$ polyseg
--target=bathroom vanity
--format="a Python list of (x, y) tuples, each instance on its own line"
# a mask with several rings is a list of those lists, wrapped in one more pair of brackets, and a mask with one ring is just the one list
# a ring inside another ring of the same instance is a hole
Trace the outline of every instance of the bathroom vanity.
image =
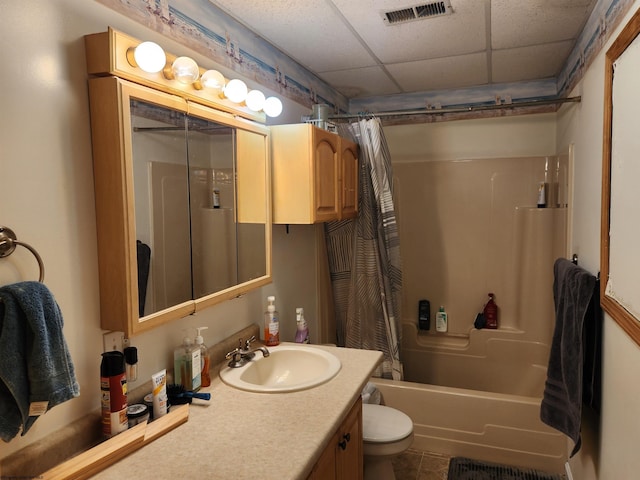
[(202, 390), (211, 392), (211, 402), (195, 400), (189, 408), (189, 421), (140, 449), (93, 477), (100, 479), (123, 478), (140, 478), (279, 479), (301, 479), (362, 478), (362, 438), (360, 393), (383, 356), (380, 352), (313, 345), (308, 347), (327, 350), (338, 358), (342, 365), (338, 374), (326, 383), (306, 390), (283, 393), (256, 393), (240, 390), (223, 383), (217, 374), (212, 376), (212, 385)]

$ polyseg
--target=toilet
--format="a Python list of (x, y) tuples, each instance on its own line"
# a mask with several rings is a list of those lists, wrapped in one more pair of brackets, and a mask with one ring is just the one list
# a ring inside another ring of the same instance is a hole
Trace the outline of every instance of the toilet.
[(364, 480), (394, 480), (395, 476), (392, 464), (392, 459), (409, 448), (413, 441), (413, 422), (406, 414), (393, 408), (381, 405), (364, 403), (363, 408), (363, 443), (364, 465)]

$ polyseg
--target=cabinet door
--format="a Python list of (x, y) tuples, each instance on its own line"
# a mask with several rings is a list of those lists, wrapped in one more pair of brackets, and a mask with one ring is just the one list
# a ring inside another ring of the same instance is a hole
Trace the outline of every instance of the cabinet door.
[(336, 458), (338, 439), (338, 433), (336, 433), (330, 441), (328, 445), (315, 465), (310, 476), (309, 475), (308, 480), (336, 480)]
[(356, 218), (358, 211), (358, 182), (359, 178), (358, 159), (358, 145), (346, 139), (340, 138), (340, 155), (341, 177), (340, 187), (341, 193), (341, 206), (340, 219)]
[(339, 213), (338, 207), (340, 200), (339, 179), (339, 152), (338, 147), (339, 139), (338, 135), (317, 128), (313, 128), (313, 140), (314, 196), (314, 208), (315, 216), (314, 223), (332, 220), (337, 220)]
[(363, 449), (362, 426), (362, 401), (358, 399), (339, 431), (339, 436), (336, 451), (336, 466), (338, 479), (363, 480)]

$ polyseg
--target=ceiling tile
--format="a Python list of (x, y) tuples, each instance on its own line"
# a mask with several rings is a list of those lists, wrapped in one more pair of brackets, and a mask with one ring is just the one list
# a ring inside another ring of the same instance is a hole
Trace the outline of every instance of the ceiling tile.
[(555, 77), (560, 70), (573, 45), (573, 41), (566, 41), (557, 43), (494, 51), (492, 55), (492, 80), (499, 83), (514, 82)]
[(595, 0), (530, 0), (526, 1), (500, 0), (491, 0), (492, 48), (497, 49), (509, 48), (574, 39), (579, 35), (593, 7)]
[(376, 65), (376, 61), (347, 27), (332, 7), (326, 1), (315, 1), (303, 2), (292, 0), (279, 0), (255, 1), (250, 9), (246, 0), (210, 0), (215, 4), (264, 38), (306, 68), (315, 72)]
[(332, 0), (336, 6), (349, 21), (355, 30), (382, 63), (395, 63), (472, 53), (484, 50), (486, 45), (486, 26), (484, 1), (474, 0), (453, 0), (454, 14), (429, 18), (422, 20), (388, 26), (383, 23), (381, 12), (421, 3), (420, 1), (413, 2), (402, 2), (401, 6), (397, 0), (373, 0), (365, 2), (350, 0)]
[(369, 67), (363, 68), (322, 73), (320, 77), (337, 88), (344, 95), (350, 98), (371, 96), (374, 95), (387, 95), (401, 93), (401, 91), (388, 76), (381, 67)]
[(484, 84), (488, 83), (488, 78), (486, 54), (482, 53), (429, 60), (388, 65), (387, 69), (401, 86), (405, 92), (416, 92), (449, 88), (458, 88)]
[(463, 88), (490, 84), (549, 79), (557, 75), (585, 25), (598, 0), (451, 0), (453, 14), (387, 26), (383, 20), (383, 12), (426, 3), (421, 1), (379, 0), (251, 0), (173, 0), (179, 2), (216, 5), (304, 67), (321, 78), (349, 98)]

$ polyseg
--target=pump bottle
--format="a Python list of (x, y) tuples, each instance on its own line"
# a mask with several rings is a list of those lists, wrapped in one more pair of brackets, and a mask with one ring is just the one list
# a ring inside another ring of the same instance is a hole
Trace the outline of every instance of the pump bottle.
[(296, 310), (296, 317), (297, 329), (295, 339), (295, 343), (310, 343), (308, 326), (304, 317), (304, 313), (303, 308), (299, 307)]
[(183, 339), (183, 344), (174, 350), (174, 382), (181, 385), (188, 391), (196, 391), (200, 389), (201, 385), (201, 358), (200, 360), (201, 351), (199, 347), (194, 345), (192, 339), (186, 335)]
[(485, 328), (492, 329), (498, 329), (498, 309), (497, 305), (494, 300), (494, 293), (488, 293), (489, 299), (485, 306), (483, 311), (485, 319)]
[(436, 331), (441, 333), (447, 332), (448, 328), (448, 317), (443, 306), (441, 306), (436, 314)]
[(276, 346), (280, 344), (279, 329), (279, 315), (275, 308), (275, 296), (270, 296), (266, 298), (268, 302), (266, 313), (265, 311), (264, 330), (264, 340), (266, 346)]
[(211, 385), (211, 379), (209, 370), (210, 368), (210, 358), (207, 347), (204, 343), (201, 333), (202, 330), (208, 329), (208, 327), (197, 327), (197, 335), (195, 339), (196, 346), (200, 348), (201, 366), (201, 387), (207, 387)]

